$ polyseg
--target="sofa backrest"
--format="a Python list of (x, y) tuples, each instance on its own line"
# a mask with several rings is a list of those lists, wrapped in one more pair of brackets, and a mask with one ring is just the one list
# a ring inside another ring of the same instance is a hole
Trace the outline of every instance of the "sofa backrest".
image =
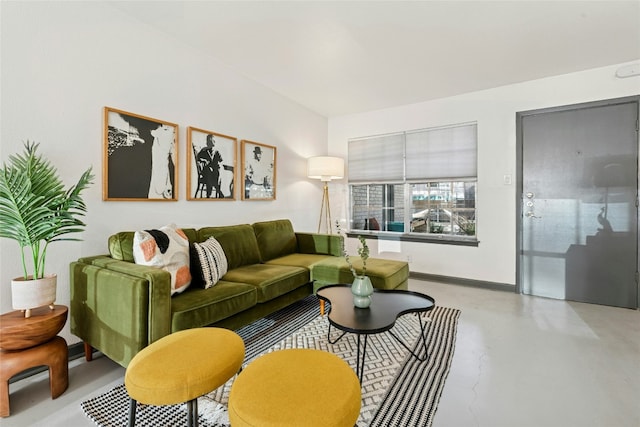
[(297, 252), (297, 239), (291, 222), (287, 219), (253, 223), (252, 225), (260, 252), (262, 263), (266, 261), (293, 253)]
[(206, 227), (198, 230), (198, 242), (206, 241), (209, 237), (213, 237), (219, 242), (223, 249), (227, 258), (228, 268), (230, 270), (241, 266), (260, 263), (260, 253), (257, 240), (252, 227), (248, 224), (216, 227)]
[(113, 259), (125, 261), (134, 262), (133, 253), (133, 245), (134, 231), (126, 231), (117, 233), (109, 237), (108, 244), (109, 253)]
[[(108, 247), (110, 255), (113, 259), (131, 262), (134, 262), (133, 249), (134, 231), (123, 231), (110, 236), (108, 240)], [(197, 237), (196, 230), (192, 228), (182, 228), (182, 230), (190, 241), (191, 242), (197, 241)]]

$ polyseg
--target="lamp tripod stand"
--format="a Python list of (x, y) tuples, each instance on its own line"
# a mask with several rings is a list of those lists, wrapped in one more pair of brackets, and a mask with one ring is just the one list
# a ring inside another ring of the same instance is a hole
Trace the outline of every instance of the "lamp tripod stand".
[(334, 179), (341, 179), (344, 174), (344, 160), (341, 158), (325, 156), (317, 156), (308, 159), (307, 170), (308, 177), (314, 179), (320, 179), (323, 183), (323, 194), (318, 227), (319, 234), (324, 220), (326, 226), (327, 234), (333, 234), (328, 189), (328, 182)]
[(318, 233), (320, 233), (321, 228), (323, 220), (325, 221), (327, 233), (332, 235), (332, 222), (331, 217), (329, 197), (328, 190), (328, 181), (324, 181), (323, 193), (322, 202), (320, 210), (320, 214), (318, 226)]

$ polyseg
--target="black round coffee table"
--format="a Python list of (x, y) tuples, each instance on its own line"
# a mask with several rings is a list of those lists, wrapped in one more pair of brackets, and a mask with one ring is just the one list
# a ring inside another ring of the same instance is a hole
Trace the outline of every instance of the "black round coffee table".
[[(433, 298), (421, 293), (403, 290), (374, 290), (369, 308), (359, 308), (354, 306), (350, 285), (338, 284), (324, 287), (317, 291), (318, 298), (330, 303), (331, 307), (328, 315), (329, 325), (328, 340), (332, 345), (338, 341), (347, 333), (357, 334), (357, 360), (356, 373), (359, 379), (362, 380), (368, 335), (381, 333), (386, 331), (421, 362), (427, 359), (427, 349), (424, 326), (421, 316), (417, 315), (420, 322), (420, 333), (425, 352), (425, 357), (421, 358), (402, 340), (391, 330), (399, 317), (408, 313), (420, 313), (432, 310), (436, 304)], [(344, 332), (333, 341), (330, 337), (331, 325)], [(360, 351), (362, 334), (364, 337), (362, 354)]]

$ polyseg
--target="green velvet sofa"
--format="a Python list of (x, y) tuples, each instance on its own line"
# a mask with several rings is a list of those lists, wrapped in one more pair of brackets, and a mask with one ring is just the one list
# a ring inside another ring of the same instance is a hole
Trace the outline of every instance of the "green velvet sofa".
[[(121, 232), (109, 237), (109, 255), (85, 257), (70, 264), (71, 285), (70, 322), (71, 332), (84, 341), (86, 360), (91, 360), (94, 348), (125, 367), (138, 352), (151, 343), (173, 332), (196, 327), (215, 326), (236, 329), (305, 297), (313, 293), (311, 270), (314, 265), (329, 258), (341, 256), (341, 237), (337, 235), (294, 232), (290, 220), (277, 220), (257, 223), (196, 229), (182, 229), (191, 242), (202, 242), (213, 235), (220, 243), (227, 258), (229, 270), (214, 287), (206, 289), (191, 285), (185, 292), (171, 296), (170, 274), (158, 268), (134, 264), (133, 258), (133, 232)], [(200, 273), (194, 271), (192, 261), (192, 275), (195, 279)]]

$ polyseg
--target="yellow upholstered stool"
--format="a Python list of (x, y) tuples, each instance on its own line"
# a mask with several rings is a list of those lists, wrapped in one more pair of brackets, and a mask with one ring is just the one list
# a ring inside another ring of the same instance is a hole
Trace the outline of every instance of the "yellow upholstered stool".
[(125, 386), (131, 399), (131, 405), (129, 415), (129, 426), (135, 425), (136, 402), (152, 405), (167, 405), (188, 402), (188, 425), (198, 425), (197, 398), (221, 386), (240, 370), (245, 354), (244, 342), (240, 336), (230, 330), (218, 328), (196, 328), (177, 332), (162, 338), (140, 351), (131, 361), (125, 373)]
[(361, 405), (361, 390), (359, 381), (352, 368), (344, 361), (334, 354), (318, 350), (306, 349), (289, 349), (269, 353), (251, 362), (235, 380), (230, 391), (228, 410), (231, 427), (281, 427), (354, 426), (358, 418)]

